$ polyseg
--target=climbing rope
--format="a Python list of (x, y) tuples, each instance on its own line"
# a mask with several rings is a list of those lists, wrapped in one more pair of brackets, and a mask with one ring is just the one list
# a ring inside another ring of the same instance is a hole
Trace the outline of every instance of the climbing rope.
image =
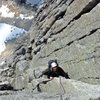
[(63, 95), (65, 94), (65, 90), (61, 80), (61, 75), (59, 78), (60, 91), (60, 100), (63, 100)]

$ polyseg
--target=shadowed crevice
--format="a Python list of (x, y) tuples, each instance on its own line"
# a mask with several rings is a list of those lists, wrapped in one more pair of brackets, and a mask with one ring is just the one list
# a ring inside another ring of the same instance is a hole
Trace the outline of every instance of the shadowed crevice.
[(79, 19), (81, 16), (85, 14), (90, 12), (99, 2), (100, 4), (100, 0), (91, 0), (93, 1), (89, 2), (90, 3), (85, 6), (85, 8), (73, 19), (75, 20)]
[[(100, 29), (100, 28), (96, 28), (96, 29), (91, 30), (89, 34), (87, 34), (83, 35), (83, 36), (71, 41), (64, 46), (59, 48), (57, 48), (49, 54), (45, 57), (48, 57), (55, 52), (56, 52), (68, 46), (72, 45), (75, 41), (79, 41), (93, 34)], [(46, 58), (44, 57), (39, 57), (42, 58)]]

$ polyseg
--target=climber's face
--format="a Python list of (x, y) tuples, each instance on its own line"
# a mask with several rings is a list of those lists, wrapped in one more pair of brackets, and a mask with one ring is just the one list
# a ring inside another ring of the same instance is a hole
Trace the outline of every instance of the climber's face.
[(56, 67), (58, 66), (52, 68), (53, 73), (54, 72), (56, 72), (58, 68)]
[(51, 70), (54, 72), (58, 71), (57, 70), (57, 65), (54, 61), (51, 65)]

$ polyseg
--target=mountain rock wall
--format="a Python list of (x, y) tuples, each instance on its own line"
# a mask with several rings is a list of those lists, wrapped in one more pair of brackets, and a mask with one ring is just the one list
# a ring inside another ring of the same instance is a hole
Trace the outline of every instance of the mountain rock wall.
[[(2, 57), (7, 59), (0, 64), (0, 100), (29, 100), (99, 100), (100, 98), (100, 60), (100, 0), (44, 0), (44, 4), (40, 5), (36, 12), (32, 12), (32, 9), (28, 9), (28, 4), (26, 7), (23, 2), (23, 6), (19, 5), (17, 6), (18, 11), (24, 14), (26, 13), (30, 15), (34, 15), (34, 19), (33, 17), (32, 20), (26, 20), (31, 22), (31, 24), (24, 23), (25, 19), (16, 19), (16, 15), (14, 18), (6, 18), (0, 16), (0, 22), (6, 22), (13, 25), (17, 25), (24, 28), (24, 29), (29, 30), (27, 34), (19, 37), (19, 38), (8, 41), (7, 50), (2, 53)], [(51, 81), (47, 81), (48, 79), (44, 76), (40, 78), (37, 78), (41, 73), (43, 71), (47, 68), (47, 64), (50, 59), (58, 59), (59, 66), (63, 68), (65, 72), (68, 72), (68, 74), (71, 79), (59, 78), (55, 78)], [(17, 5), (14, 1), (10, 0), (3, 1), (1, 0), (3, 4), (4, 1), (6, 5), (8, 1)], [(12, 23), (11, 20), (12, 19)]]
[(99, 75), (100, 71), (99, 65), (100, 67), (100, 20), (100, 12), (99, 14), (100, 8), (100, 1), (98, 0), (50, 0), (43, 4), (38, 10), (33, 22), (33, 24), (30, 30), (30, 41), (33, 49), (32, 54), (33, 58), (30, 65), (32, 69), (33, 68), (34, 68), (42, 66), (47, 66), (47, 62), (51, 59), (58, 59), (59, 65), (67, 72), (68, 72), (70, 77), (74, 79), (80, 80), (86, 82), (97, 84), (100, 84), (100, 79)]

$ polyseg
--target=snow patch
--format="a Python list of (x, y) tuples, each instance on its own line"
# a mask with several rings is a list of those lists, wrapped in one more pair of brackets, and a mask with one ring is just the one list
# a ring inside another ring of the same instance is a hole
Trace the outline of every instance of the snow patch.
[(5, 44), (1, 44), (0, 47), (0, 56), (1, 54), (6, 48)]
[(6, 64), (6, 61), (2, 61), (0, 64), (0, 66), (2, 66)]
[[(16, 12), (15, 14), (15, 12), (11, 12), (9, 8), (8, 9), (7, 5), (2, 5), (0, 8), (0, 15), (1, 17), (5, 17), (6, 19), (6, 17), (11, 18), (15, 17)], [(29, 19), (30, 20), (34, 18), (34, 16), (29, 16), (26, 14), (21, 14), (17, 17), (15, 18), (25, 19)]]
[(10, 24), (1, 23), (0, 26), (0, 56), (1, 54), (6, 48), (5, 44), (6, 40), (12, 39), (16, 37), (16, 38), (20, 36), (22, 34), (27, 32), (23, 29), (19, 28), (18, 28), (14, 26), (8, 25)]
[(0, 9), (0, 15), (3, 17), (8, 17), (13, 18), (15, 14), (14, 12), (10, 12), (9, 8), (7, 8), (7, 5), (2, 5), (2, 7)]
[(29, 19), (30, 20), (34, 18), (34, 16), (29, 16), (21, 14), (20, 13), (19, 17), (16, 18), (27, 19)]

